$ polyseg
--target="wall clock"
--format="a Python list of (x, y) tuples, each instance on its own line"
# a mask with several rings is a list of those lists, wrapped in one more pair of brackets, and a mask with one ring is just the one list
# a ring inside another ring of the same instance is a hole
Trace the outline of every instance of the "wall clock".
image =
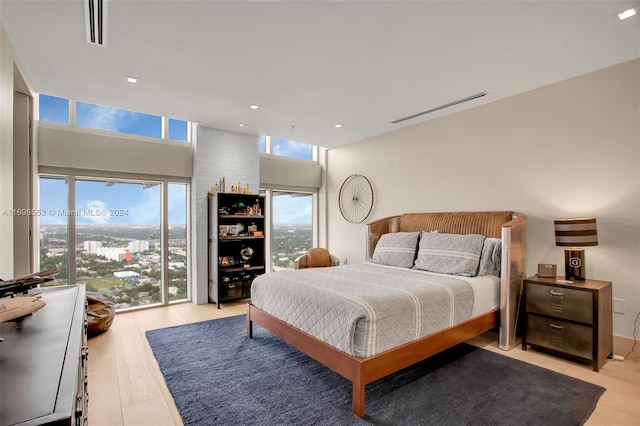
[(374, 195), (372, 186), (369, 180), (364, 175), (355, 174), (346, 178), (342, 184), (339, 191), (338, 200), (340, 211), (345, 220), (351, 223), (361, 223), (368, 217), (372, 210), (374, 199)]

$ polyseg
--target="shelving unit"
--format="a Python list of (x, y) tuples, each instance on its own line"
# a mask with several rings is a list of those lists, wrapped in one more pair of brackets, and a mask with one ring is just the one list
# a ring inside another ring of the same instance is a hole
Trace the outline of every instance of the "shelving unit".
[(223, 302), (245, 298), (250, 298), (253, 279), (265, 272), (265, 239), (264, 196), (248, 194), (220, 193), (209, 195), (209, 237), (208, 241), (209, 269), (209, 300), (220, 307)]

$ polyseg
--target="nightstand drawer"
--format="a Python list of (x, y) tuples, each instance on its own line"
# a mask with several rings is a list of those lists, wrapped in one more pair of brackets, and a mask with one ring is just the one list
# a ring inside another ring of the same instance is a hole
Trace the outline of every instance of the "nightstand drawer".
[(528, 283), (526, 289), (526, 310), (530, 313), (537, 313), (558, 318), (589, 324), (593, 324), (593, 293), (589, 291), (585, 291), (554, 286)]
[(574, 324), (558, 320), (541, 317), (534, 315), (528, 315), (526, 325), (526, 339), (527, 343), (573, 355), (587, 359), (593, 359), (593, 330), (591, 327)]

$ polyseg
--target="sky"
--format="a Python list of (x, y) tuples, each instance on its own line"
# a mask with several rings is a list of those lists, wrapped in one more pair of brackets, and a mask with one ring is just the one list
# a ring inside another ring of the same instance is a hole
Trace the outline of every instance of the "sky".
[[(76, 207), (69, 212), (67, 204), (67, 184), (65, 179), (49, 178), (42, 177), (39, 181), (40, 187), (40, 204), (38, 212), (41, 224), (66, 224), (69, 215), (75, 215), (77, 224), (160, 224), (160, 185), (145, 185), (141, 183), (113, 182), (76, 178)], [(160, 138), (162, 133), (162, 118), (157, 116), (80, 102), (76, 102), (76, 125), (83, 127)], [(293, 196), (284, 193), (273, 197), (273, 224), (312, 224), (312, 196)], [(44, 95), (39, 96), (39, 120), (62, 124), (69, 124), (69, 100)], [(169, 205), (169, 224), (186, 224), (186, 184), (170, 184), (168, 201)], [(273, 154), (305, 159), (311, 159), (311, 146), (279, 138), (273, 138)], [(187, 121), (170, 119), (169, 124), (169, 139), (183, 141), (187, 141)], [(261, 149), (264, 153), (264, 138), (261, 138)]]
[(277, 193), (272, 197), (273, 211), (273, 223), (276, 225), (302, 224), (312, 225), (312, 197), (309, 193), (301, 197), (297, 194), (283, 193)]
[[(160, 224), (160, 184), (145, 188), (141, 183), (113, 183), (105, 181), (84, 180), (79, 177), (76, 181), (76, 208), (69, 211), (67, 205), (67, 184), (65, 179), (49, 178), (40, 178), (40, 224), (65, 224), (69, 215), (75, 215), (77, 224)], [(186, 224), (186, 184), (169, 184), (169, 224)]]

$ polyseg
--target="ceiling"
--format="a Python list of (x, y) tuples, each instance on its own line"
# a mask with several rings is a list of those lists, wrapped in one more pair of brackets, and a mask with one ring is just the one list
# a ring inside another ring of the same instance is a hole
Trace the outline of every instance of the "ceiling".
[[(108, 0), (106, 14), (106, 46), (90, 45), (86, 40), (84, 3), (80, 0), (0, 0), (0, 20), (19, 56), (23, 75), (36, 92), (197, 122), (205, 126), (244, 133), (265, 134), (333, 148), (413, 124), (480, 105), (640, 57), (640, 17), (619, 21), (616, 14), (638, 3), (634, 1), (345, 1), (264, 1)], [(398, 123), (390, 122), (485, 91), (484, 97)], [(125, 76), (139, 77), (137, 84), (126, 83)], [(262, 106), (256, 110), (248, 108), (252, 103)]]

